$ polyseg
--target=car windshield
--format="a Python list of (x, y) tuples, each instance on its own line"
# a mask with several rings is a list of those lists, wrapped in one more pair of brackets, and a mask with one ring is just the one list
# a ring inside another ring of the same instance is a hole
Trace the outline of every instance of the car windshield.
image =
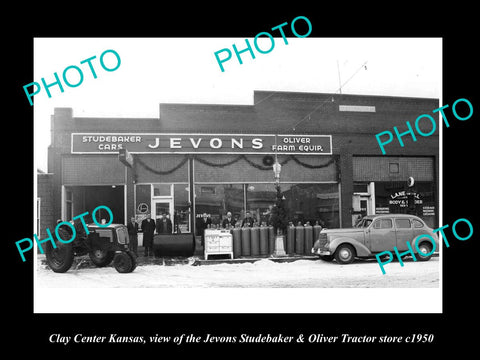
[(361, 219), (357, 224), (356, 227), (358, 228), (367, 227), (372, 223), (372, 219), (366, 218)]

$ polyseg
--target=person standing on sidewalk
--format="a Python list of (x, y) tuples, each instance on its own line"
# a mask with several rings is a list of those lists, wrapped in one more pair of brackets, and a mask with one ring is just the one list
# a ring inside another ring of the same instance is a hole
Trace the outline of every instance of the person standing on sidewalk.
[(172, 223), (168, 216), (164, 212), (157, 221), (156, 225), (156, 229), (158, 234), (171, 234), (172, 232)]
[(155, 221), (151, 216), (147, 219), (143, 220), (141, 226), (143, 233), (143, 237), (144, 255), (145, 257), (149, 256), (153, 256), (153, 239), (154, 233), (156, 228)]
[(138, 251), (138, 224), (135, 220), (135, 217), (131, 217), (131, 221), (129, 222), (127, 226), (130, 242), (130, 250), (138, 256), (137, 249)]

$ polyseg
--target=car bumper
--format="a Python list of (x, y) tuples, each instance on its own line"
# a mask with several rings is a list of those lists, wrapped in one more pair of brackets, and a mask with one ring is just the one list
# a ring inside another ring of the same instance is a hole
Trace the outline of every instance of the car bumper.
[(316, 249), (312, 248), (311, 252), (313, 253), (311, 254), (322, 255), (320, 256), (327, 255), (331, 255), (332, 253), (328, 250)]

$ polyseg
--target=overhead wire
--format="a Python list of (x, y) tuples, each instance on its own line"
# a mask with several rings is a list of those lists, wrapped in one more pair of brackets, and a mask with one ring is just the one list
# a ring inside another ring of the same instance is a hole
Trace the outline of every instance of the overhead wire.
[[(300, 120), (292, 126), (292, 130), (295, 131), (295, 128), (304, 121), (308, 118), (309, 120), (311, 115), (315, 112), (322, 106), (328, 102), (332, 102), (333, 98), (331, 99), (327, 99), (322, 102), (309, 113), (306, 115)], [(333, 93), (335, 94), (339, 92), (359, 71), (363, 68), (367, 69), (366, 65), (368, 61), (365, 61), (345, 82), (339, 86), (339, 88)]]

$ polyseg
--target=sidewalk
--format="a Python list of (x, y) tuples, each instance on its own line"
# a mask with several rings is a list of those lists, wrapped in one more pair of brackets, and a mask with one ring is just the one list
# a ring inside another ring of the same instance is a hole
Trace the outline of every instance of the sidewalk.
[[(262, 260), (269, 260), (280, 263), (287, 262), (291, 262), (299, 260), (317, 260), (319, 256), (303, 255), (289, 255), (282, 257), (274, 257), (270, 255), (250, 257), (243, 257), (232, 259), (226, 256), (222, 256), (218, 255), (215, 259), (211, 255), (208, 260), (205, 260), (202, 252), (196, 251), (192, 257), (147, 257), (143, 256), (144, 251), (143, 247), (139, 247), (137, 261), (137, 266), (152, 265), (170, 266), (175, 265), (190, 265), (194, 266), (224, 264), (232, 264), (253, 263)], [(80, 256), (75, 258), (74, 266), (78, 266), (78, 268), (94, 268), (96, 267), (91, 261), (88, 255)], [(47, 266), (46, 258), (44, 254), (37, 254), (38, 263), (42, 266)]]
[[(317, 260), (320, 258), (315, 255), (301, 255), (293, 254), (282, 257), (274, 257), (271, 255), (241, 257), (232, 259), (228, 256), (224, 255), (210, 255), (208, 260), (205, 260), (202, 247), (197, 244), (195, 252), (192, 257), (177, 257), (173, 256), (157, 257), (152, 256), (148, 257), (143, 256), (144, 252), (144, 247), (138, 247), (137, 266), (152, 265), (168, 266), (179, 265), (186, 265), (197, 266), (223, 264), (231, 264), (254, 263), (261, 260), (270, 260), (278, 263), (293, 262), (299, 260)], [(91, 261), (88, 255), (82, 256), (76, 257), (73, 266), (77, 266), (77, 268), (97, 268)], [(46, 259), (44, 254), (37, 254), (37, 260), (41, 266), (47, 266)], [(433, 254), (433, 257), (439, 257), (439, 252)], [(109, 266), (113, 266), (111, 263)]]
[(289, 255), (282, 257), (275, 257), (268, 255), (269, 256), (247, 257), (242, 257), (233, 259), (227, 258), (222, 258), (214, 259), (210, 258), (207, 260), (203, 259), (203, 257), (195, 260), (195, 262), (191, 265), (195, 266), (206, 265), (212, 265), (224, 263), (230, 264), (253, 263), (262, 260), (269, 260), (280, 263), (297, 261), (298, 260), (315, 260), (319, 259), (318, 256), (300, 255)]

